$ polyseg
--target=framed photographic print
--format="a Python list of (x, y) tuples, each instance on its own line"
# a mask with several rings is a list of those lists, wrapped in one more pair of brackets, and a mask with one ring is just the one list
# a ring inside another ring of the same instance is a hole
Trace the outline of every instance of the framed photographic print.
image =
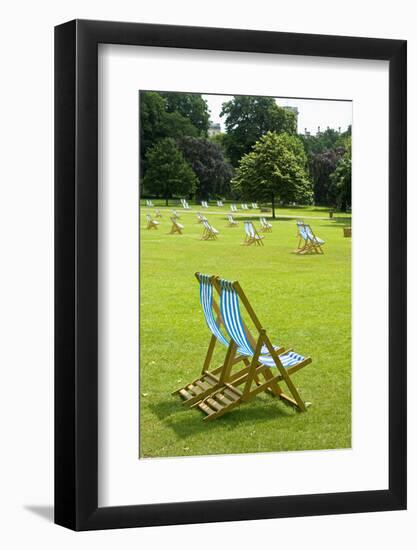
[(394, 510), (406, 508), (406, 41), (77, 20), (55, 27), (55, 255), (56, 259), (55, 422), (55, 522), (79, 530)]

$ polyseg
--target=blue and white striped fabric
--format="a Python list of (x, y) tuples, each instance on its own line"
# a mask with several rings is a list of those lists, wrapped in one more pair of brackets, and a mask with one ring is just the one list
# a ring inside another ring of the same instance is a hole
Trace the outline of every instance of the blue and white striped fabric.
[(234, 289), (231, 282), (222, 279), (220, 280), (221, 288), (220, 305), (221, 313), (224, 325), (229, 335), (233, 340), (239, 349), (239, 352), (248, 356), (252, 356), (254, 352), (245, 332), (240, 312), (238, 295)]
[(214, 336), (223, 344), (227, 347), (230, 344), (226, 338), (220, 330), (220, 329), (213, 314), (212, 303), (213, 291), (213, 287), (210, 281), (210, 276), (202, 274), (199, 274), (200, 286), (200, 300), (208, 327)]
[(305, 225), (305, 230), (307, 234), (309, 239), (313, 242), (317, 244), (325, 244), (325, 241), (315, 236), (312, 231), (309, 225)]
[[(232, 282), (221, 279), (220, 282), (221, 287), (220, 306), (221, 313), (224, 325), (229, 335), (238, 347), (240, 353), (247, 356), (254, 356), (254, 351), (247, 337), (240, 312), (238, 293), (234, 290)], [(284, 368), (289, 368), (294, 366), (304, 360), (304, 357), (292, 351), (279, 355), (280, 361)], [(272, 367), (277, 365), (265, 346), (263, 346), (259, 358), (259, 362), (267, 367)]]

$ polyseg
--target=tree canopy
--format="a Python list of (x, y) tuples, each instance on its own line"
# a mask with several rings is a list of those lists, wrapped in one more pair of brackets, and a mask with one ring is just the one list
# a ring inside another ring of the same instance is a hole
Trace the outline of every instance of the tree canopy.
[(220, 116), (225, 117), (226, 135), (224, 141), (228, 156), (233, 166), (237, 165), (242, 156), (249, 152), (256, 141), (267, 132), (271, 131), (279, 133), (284, 132), (291, 134), (295, 134), (297, 130), (297, 123), (295, 114), (291, 111), (278, 106), (276, 102), (273, 98), (252, 96), (236, 96), (231, 100), (224, 103)]
[(202, 137), (206, 137), (209, 124), (209, 112), (207, 102), (198, 94), (174, 92), (161, 92), (160, 94), (166, 101), (166, 108), (167, 112), (177, 112), (190, 121), (194, 127), (198, 129), (199, 133)]
[(302, 143), (298, 137), (284, 133), (267, 132), (255, 144), (251, 152), (243, 156), (236, 171), (232, 184), (245, 198), (260, 201), (272, 201), (273, 217), (275, 217), (275, 204), (278, 199), (285, 203), (296, 202), (307, 204), (311, 202), (312, 196), (312, 188), (306, 170), (307, 159)]
[(221, 196), (229, 193), (230, 189), (230, 182), (232, 175), (232, 168), (225, 160), (220, 146), (207, 139), (186, 136), (178, 141), (178, 145), (188, 163), (190, 164), (198, 179), (196, 190), (196, 198), (208, 200), (210, 195)]
[(167, 110), (167, 100), (160, 94), (156, 92), (142, 92), (140, 95), (140, 137), (141, 159), (141, 172), (143, 176), (146, 172), (147, 165), (146, 156), (147, 152), (158, 140), (169, 137), (177, 139), (186, 135), (193, 136), (198, 136), (200, 132), (198, 128), (192, 124), (191, 120), (179, 112)]
[(153, 195), (164, 197), (168, 206), (168, 199), (174, 195), (181, 196), (185, 196), (193, 193), (196, 188), (198, 181), (196, 176), (190, 165), (186, 161), (172, 138), (163, 138), (154, 144), (148, 151), (146, 156), (147, 164), (147, 171), (143, 180), (144, 189)]

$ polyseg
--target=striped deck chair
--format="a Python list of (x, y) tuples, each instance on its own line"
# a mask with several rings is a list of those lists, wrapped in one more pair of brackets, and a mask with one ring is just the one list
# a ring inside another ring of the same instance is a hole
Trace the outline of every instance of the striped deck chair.
[(202, 222), (207, 221), (207, 218), (204, 216), (200, 214), (202, 213), (198, 212), (196, 213), (197, 219), (197, 223), (204, 223)]
[(162, 218), (162, 215), (159, 209), (155, 209), (155, 218)]
[(266, 232), (272, 232), (272, 224), (268, 222), (267, 221), (265, 217), (260, 217), (262, 218), (259, 218), (261, 226), (261, 231)]
[(154, 206), (151, 200), (146, 200), (146, 206), (151, 207), (153, 208)]
[(258, 204), (256, 203), (252, 203), (252, 208), (254, 209), (258, 209)]
[(208, 221), (207, 219), (206, 219), (202, 222), (204, 227), (203, 232), (201, 239), (202, 240), (217, 240), (217, 236), (220, 232), (212, 226)]
[(207, 209), (208, 208), (209, 208), (207, 201), (201, 201), (201, 205), (202, 207)]
[(248, 210), (248, 205), (244, 203), (242, 204), (241, 205), (241, 209), (244, 210)]
[(184, 230), (184, 225), (183, 225), (177, 221), (177, 220), (173, 215), (171, 218), (172, 226), (170, 231), (169, 234), (182, 234), (183, 228)]
[(230, 208), (232, 212), (238, 212), (237, 205), (235, 204), (231, 204)]
[[(173, 392), (172, 395), (178, 394), (184, 399), (183, 404), (191, 406), (195, 405), (204, 398), (209, 396), (212, 392), (221, 388), (228, 389), (227, 383), (232, 383), (248, 373), (250, 362), (245, 355), (235, 354), (233, 360), (230, 356), (231, 343), (221, 328), (221, 318), (220, 309), (213, 296), (215, 277), (198, 273), (194, 273), (199, 284), (199, 296), (206, 323), (211, 335), (207, 352), (204, 361), (201, 373), (199, 377), (191, 382)], [(227, 349), (225, 359), (221, 365), (211, 370), (210, 369), (213, 357), (214, 350), (217, 343), (219, 343)], [(231, 369), (240, 362), (243, 362), (242, 368), (237, 372), (231, 373)], [(217, 292), (219, 287), (216, 287)]]
[(308, 243), (308, 237), (307, 233), (305, 229), (305, 225), (303, 220), (296, 220), (297, 233), (296, 237), (298, 238), (298, 242), (297, 249), (294, 251), (297, 253), (301, 253), (307, 249)]
[(227, 217), (228, 221), (228, 227), (235, 227), (239, 224), (238, 223), (233, 217), (230, 213)]
[(187, 210), (190, 209), (190, 208), (187, 201), (185, 200), (187, 199), (180, 199), (182, 207)]
[[(243, 382), (249, 371), (250, 362), (246, 355), (237, 353), (231, 358), (231, 342), (222, 329), (222, 323), (220, 309), (213, 296), (215, 290), (220, 296), (220, 286), (216, 277), (202, 274), (197, 272), (195, 275), (200, 287), (199, 297), (206, 323), (211, 334), (210, 340), (200, 377), (181, 388), (174, 391), (171, 395), (178, 394), (184, 399), (183, 404), (191, 406), (197, 405), (203, 398), (207, 397), (216, 390), (223, 389), (225, 394), (231, 391), (230, 384), (234, 384), (238, 381)], [(215, 347), (218, 342), (227, 349), (225, 358), (222, 364), (214, 369), (210, 370)], [(248, 337), (254, 346), (256, 342), (245, 324), (244, 328)], [(283, 353), (284, 348), (273, 346), (278, 353)], [(238, 371), (233, 367), (240, 362), (244, 362)], [(264, 353), (268, 352), (267, 348), (263, 348)], [(262, 371), (263, 367), (259, 362), (259, 366)], [(259, 381), (256, 374), (255, 378)]]
[(309, 250), (314, 252), (318, 254), (324, 254), (322, 247), (325, 243), (325, 241), (316, 236), (309, 225), (305, 223), (305, 230), (307, 234), (309, 246)]
[(217, 200), (217, 206), (221, 208), (222, 206), (223, 208), (223, 202), (219, 200), (218, 202)]
[(249, 246), (253, 244), (259, 245), (263, 245), (263, 241), (261, 240), (265, 237), (264, 236), (259, 234), (254, 226), (252, 222), (248, 221), (244, 223), (245, 235), (245, 239), (243, 243), (243, 244)]
[(153, 219), (152, 218), (150, 214), (148, 214), (146, 215), (147, 223), (147, 229), (157, 229), (159, 224), (159, 222)]
[(173, 216), (175, 219), (179, 219), (182, 217), (178, 214), (177, 210), (173, 209), (175, 210), (172, 210), (173, 214), (172, 218)]
[[(217, 283), (220, 287), (220, 308), (223, 325), (232, 343), (228, 350), (230, 356), (229, 361), (233, 360), (237, 352), (251, 359), (248, 374), (228, 385), (229, 392), (225, 395), (224, 389), (215, 390), (207, 397), (198, 402), (198, 406), (206, 415), (205, 420), (212, 420), (248, 401), (260, 392), (267, 391), (302, 411), (306, 411), (306, 406), (293, 383), (291, 377), (294, 373), (310, 363), (312, 358), (303, 356), (292, 351), (281, 353), (275, 349), (238, 282), (229, 281), (218, 279)], [(248, 337), (240, 310), (240, 304), (242, 304), (258, 333), (257, 341), (254, 345)], [(283, 381), (291, 394), (286, 396), (280, 386)], [(259, 384), (259, 376), (263, 377), (266, 382)], [(275, 375), (271, 372), (274, 367), (279, 372)], [(238, 386), (243, 386), (241, 390)]]

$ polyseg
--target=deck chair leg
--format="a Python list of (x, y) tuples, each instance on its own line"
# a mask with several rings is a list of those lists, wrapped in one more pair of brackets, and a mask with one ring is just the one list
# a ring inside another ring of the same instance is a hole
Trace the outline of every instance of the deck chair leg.
[(230, 377), (231, 369), (233, 365), (233, 361), (237, 348), (236, 344), (232, 340), (228, 347), (224, 363), (223, 368), (220, 375), (220, 383), (224, 383), (228, 381)]
[(261, 333), (256, 345), (255, 352), (252, 358), (251, 364), (249, 370), (248, 377), (243, 391), (242, 400), (245, 401), (249, 398), (251, 386), (256, 374), (256, 370), (258, 363), (259, 356), (261, 352), (262, 346), (262, 338), (263, 334)]
[(212, 358), (217, 338), (213, 335), (212, 335), (204, 362), (202, 370), (202, 374), (203, 374), (208, 371)]

